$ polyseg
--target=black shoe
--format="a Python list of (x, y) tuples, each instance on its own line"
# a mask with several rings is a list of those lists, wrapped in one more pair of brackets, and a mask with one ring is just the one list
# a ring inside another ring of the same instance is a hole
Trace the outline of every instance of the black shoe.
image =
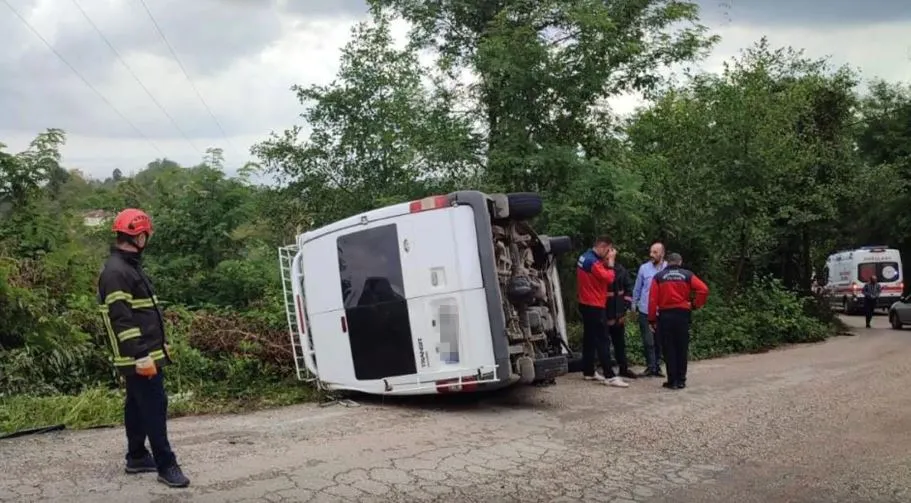
[(675, 383), (668, 382), (664, 382), (661, 386), (667, 389), (678, 389), (678, 385)]
[(686, 384), (683, 382), (679, 382), (681, 383), (677, 383), (675, 386), (676, 389), (682, 389), (686, 388)]
[(148, 473), (157, 471), (157, 468), (153, 458), (149, 453), (145, 456), (137, 459), (127, 459), (126, 463), (125, 472), (129, 474)]
[(181, 469), (178, 465), (173, 465), (161, 471), (158, 476), (158, 481), (170, 487), (177, 488), (182, 488), (186, 487), (190, 484), (190, 480), (184, 475)]
[(623, 369), (618, 372), (619, 376), (630, 379), (636, 379), (640, 376), (628, 369)]
[(663, 377), (658, 371), (650, 370), (647, 369), (639, 374), (639, 377), (643, 378), (658, 377)]

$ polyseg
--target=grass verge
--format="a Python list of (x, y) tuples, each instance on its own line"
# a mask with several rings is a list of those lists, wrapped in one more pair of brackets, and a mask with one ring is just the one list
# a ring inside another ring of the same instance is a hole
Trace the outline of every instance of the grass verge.
[[(0, 435), (33, 428), (63, 424), (70, 429), (82, 429), (101, 426), (122, 424), (124, 392), (118, 389), (92, 388), (75, 395), (61, 395), (41, 396), (19, 395), (0, 398)], [(316, 395), (314, 389), (302, 383), (292, 381), (251, 388), (241, 396), (222, 394), (215, 390), (173, 392), (169, 394), (169, 417), (223, 413), (237, 413), (312, 401)]]

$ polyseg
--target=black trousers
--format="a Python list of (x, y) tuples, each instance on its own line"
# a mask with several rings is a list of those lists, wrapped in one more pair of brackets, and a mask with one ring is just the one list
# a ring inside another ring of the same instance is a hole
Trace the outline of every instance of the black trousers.
[(124, 412), (125, 427), (128, 445), (127, 458), (137, 460), (149, 455), (144, 443), (147, 438), (159, 472), (177, 463), (176, 458), (169, 443), (166, 424), (168, 399), (164, 386), (162, 368), (159, 373), (151, 378), (140, 376), (126, 376), (126, 396)]
[(620, 322), (622, 320), (615, 320), (614, 324), (608, 326), (608, 330), (611, 342), (613, 346), (614, 353), (614, 357), (621, 373), (622, 372), (629, 369), (626, 348), (626, 339), (625, 324)]
[(660, 311), (658, 321), (657, 336), (661, 338), (661, 346), (664, 351), (664, 358), (666, 363), (667, 377), (667, 382), (674, 384), (685, 384), (686, 380), (690, 335), (691, 313), (687, 310), (678, 309)]
[(863, 303), (864, 301), (864, 311), (865, 315), (866, 325), (869, 326), (874, 315), (876, 304), (876, 299), (872, 298), (865, 297)]
[(579, 305), (579, 309), (583, 324), (583, 335), (582, 364), (584, 376), (593, 376), (595, 372), (595, 358), (596, 352), (602, 368), (604, 377), (611, 378), (615, 376), (611, 363), (610, 352), (610, 345), (607, 332), (606, 317), (606, 309), (591, 306)]

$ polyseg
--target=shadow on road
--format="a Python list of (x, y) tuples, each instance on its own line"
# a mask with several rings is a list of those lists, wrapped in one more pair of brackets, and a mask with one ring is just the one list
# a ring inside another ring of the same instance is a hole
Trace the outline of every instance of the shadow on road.
[(535, 393), (541, 387), (516, 385), (503, 389), (491, 391), (413, 396), (387, 396), (352, 393), (346, 396), (363, 405), (377, 405), (416, 410), (469, 413), (476, 412), (489, 413), (494, 408), (521, 410), (546, 410), (552, 406)]

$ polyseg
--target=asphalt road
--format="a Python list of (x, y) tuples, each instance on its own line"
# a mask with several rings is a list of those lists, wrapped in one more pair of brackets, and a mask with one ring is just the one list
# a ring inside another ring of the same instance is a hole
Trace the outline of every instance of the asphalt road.
[(55, 433), (0, 442), (0, 501), (226, 502), (231, 501), (392, 501), (503, 502), (572, 501), (630, 503), (911, 502), (911, 394), (907, 387), (911, 366), (911, 331), (888, 331), (886, 318), (879, 317), (871, 330), (859, 328), (855, 337), (838, 337), (824, 343), (691, 364), (688, 389), (674, 392), (662, 389), (658, 380), (638, 380), (628, 389), (607, 388), (570, 375), (549, 388), (521, 388), (472, 401), (403, 401), (361, 400), (358, 407), (304, 405), (245, 415), (178, 419), (170, 423), (172, 441), (192, 484), (187, 490), (169, 489), (157, 483), (153, 474), (127, 476), (122, 471), (123, 438), (121, 429)]

